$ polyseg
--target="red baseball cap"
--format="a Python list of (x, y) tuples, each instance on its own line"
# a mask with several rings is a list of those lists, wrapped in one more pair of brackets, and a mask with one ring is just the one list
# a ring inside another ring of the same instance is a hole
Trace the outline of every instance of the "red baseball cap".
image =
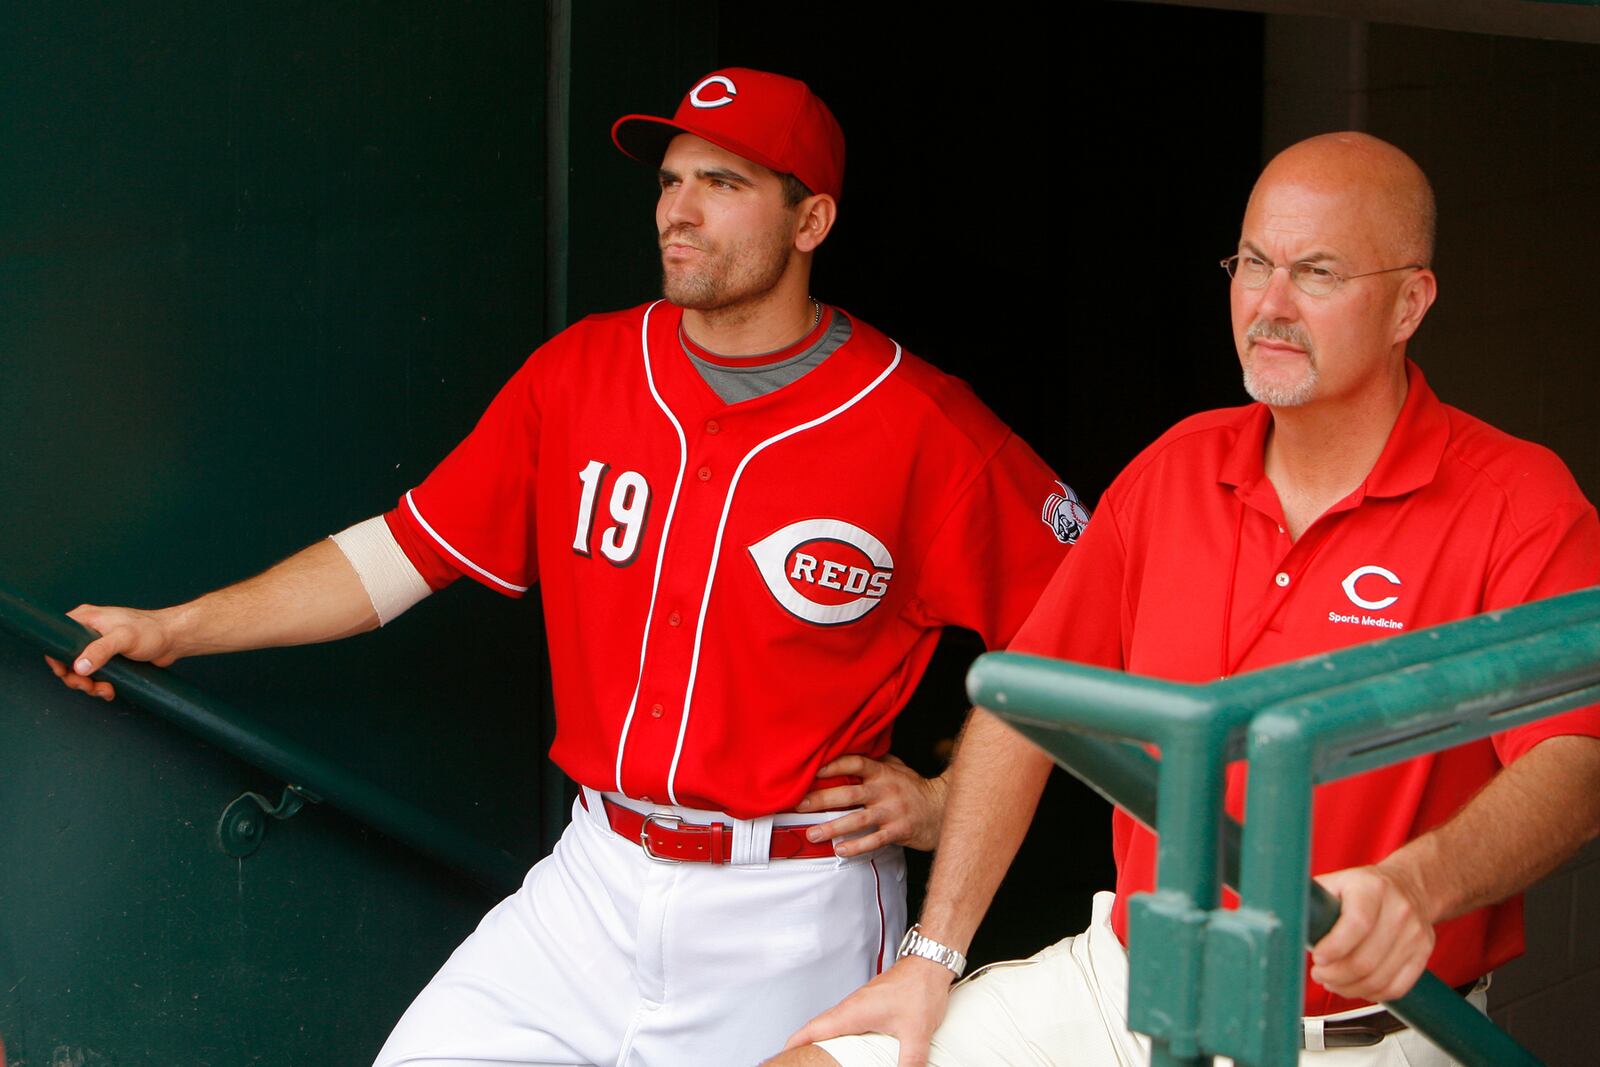
[(824, 103), (800, 80), (746, 68), (723, 68), (704, 77), (686, 94), (672, 119), (634, 114), (623, 116), (612, 127), (612, 140), (626, 155), (647, 163), (659, 164), (672, 137), (687, 132), (778, 173), (793, 174), (813, 192), (839, 197), (844, 169), (845, 143), (842, 128)]

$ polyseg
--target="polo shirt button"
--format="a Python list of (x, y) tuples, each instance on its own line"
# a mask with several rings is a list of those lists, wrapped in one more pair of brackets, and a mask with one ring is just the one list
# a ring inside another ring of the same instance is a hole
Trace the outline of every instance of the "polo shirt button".
[(711, 476), (711, 469), (707, 466), (702, 466), (697, 472), (698, 478), (702, 481), (708, 481)]
[(1287, 587), (1290, 583), (1290, 577), (1288, 573), (1284, 572), (1279, 572), (1275, 577), (1276, 584), (1280, 587)]
[(651, 706), (650, 712), (651, 716), (658, 719), (662, 717), (664, 709), (662, 705), (658, 703)]
[(720, 425), (716, 420), (712, 419), (705, 423), (704, 429), (707, 434), (714, 435), (720, 432)]
[(680, 613), (675, 609), (669, 613), (667, 620), (669, 626), (676, 627), (680, 626), (682, 621)]

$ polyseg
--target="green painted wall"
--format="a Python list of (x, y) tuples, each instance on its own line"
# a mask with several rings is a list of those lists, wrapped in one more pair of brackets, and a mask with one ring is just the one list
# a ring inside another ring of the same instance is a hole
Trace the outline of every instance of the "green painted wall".
[[(349, 523), (389, 508), (471, 424), (491, 394), (543, 334), (541, 193), (542, 19), (514, 3), (445, 14), (424, 5), (185, 6), (118, 16), (86, 3), (11, 14), (0, 47), (4, 84), (0, 217), (0, 419), (6, 450), (0, 473), (0, 578), (44, 605), (65, 609), (82, 600), (157, 606), (236, 580)], [(521, 812), (537, 784), (538, 610), (463, 587), (385, 633), (331, 647), (181, 663), (180, 672), (277, 721), (358, 769), (477, 822), (506, 845), (532, 846)], [(482, 662), (506, 664), (505, 677), (486, 675)]]
[[(390, 507), (469, 428), (498, 386), (559, 321), (547, 321), (549, 269), (565, 267), (563, 242), (546, 243), (547, 190), (547, 10), (529, 3), (146, 4), (130, 10), (72, 0), (5, 11), (0, 34), (0, 583), (55, 611), (83, 601), (161, 606), (248, 575), (327, 533)], [(213, 830), (224, 805), (246, 789), (276, 795), (282, 784), (123, 704), (105, 706), (59, 690), (31, 649), (0, 639), (0, 1032), (13, 1067), (366, 1063), (406, 1004), (494, 897), (323, 806), (271, 827), (261, 851), (241, 863), (221, 854)], [(536, 597), (516, 603), (461, 583), (380, 633), (330, 646), (182, 662), (174, 670), (484, 840), (531, 860), (541, 852), (562, 783), (547, 772), (542, 621)], [(578, 16), (580, 69), (592, 85), (574, 94), (575, 163), (603, 155), (614, 98), (709, 58), (714, 18), (588, 4)], [(624, 159), (580, 195), (589, 264), (598, 249), (641, 238), (647, 213), (627, 228), (590, 197), (641, 178)], [(632, 301), (649, 293), (648, 240), (643, 272), (604, 272)], [(577, 300), (618, 299), (617, 291), (578, 287)]]

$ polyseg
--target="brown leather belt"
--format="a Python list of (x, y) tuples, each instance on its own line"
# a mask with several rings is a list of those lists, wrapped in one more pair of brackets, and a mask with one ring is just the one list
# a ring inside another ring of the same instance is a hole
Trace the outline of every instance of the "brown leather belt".
[[(640, 813), (607, 799), (603, 801), (608, 823), (619, 836), (640, 844), (649, 858), (664, 862), (701, 862), (719, 864), (728, 863), (733, 834), (732, 827), (719, 821), (706, 825), (685, 824), (679, 816), (664, 812)], [(833, 857), (835, 853), (832, 841), (812, 842), (806, 838), (807, 825), (775, 826), (770, 830), (769, 860)], [(587, 797), (580, 794), (581, 802), (588, 808)]]
[[(1390, 1035), (1408, 1028), (1407, 1024), (1386, 1010), (1382, 1010), (1370, 1014), (1339, 1020), (1327, 1020), (1322, 1023), (1323, 1047), (1327, 1049), (1375, 1046)], [(1464, 997), (1473, 992), (1479, 984), (1475, 981), (1456, 987), (1455, 992)], [(1305, 1032), (1302, 1026), (1301, 1037), (1301, 1047), (1305, 1047)]]

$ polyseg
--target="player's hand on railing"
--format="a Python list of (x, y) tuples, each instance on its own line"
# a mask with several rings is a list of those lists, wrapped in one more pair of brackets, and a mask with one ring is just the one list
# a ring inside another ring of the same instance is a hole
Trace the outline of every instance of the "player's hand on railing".
[(178, 658), (167, 612), (91, 605), (81, 605), (66, 613), (69, 617), (101, 635), (85, 647), (70, 666), (52, 657), (44, 657), (52, 672), (69, 688), (109, 701), (115, 699), (115, 690), (111, 683), (91, 677), (116, 655), (165, 667)]
[(793, 1034), (785, 1045), (785, 1051), (835, 1037), (873, 1032), (887, 1034), (899, 1042), (898, 1067), (926, 1067), (932, 1036), (946, 1013), (953, 975), (944, 965), (909, 955)]
[[(818, 778), (845, 776), (860, 778), (859, 784), (836, 786), (810, 792), (797, 806), (797, 811), (808, 812), (857, 807), (861, 809), (808, 829), (808, 837), (814, 841), (835, 840), (837, 855), (846, 857), (863, 854), (892, 843), (924, 850), (932, 850), (938, 842), (948, 785), (944, 777), (924, 778), (892, 754), (879, 761), (851, 754), (832, 761), (819, 770)], [(845, 842), (837, 839), (854, 834), (862, 834)]]
[(1319, 876), (1316, 880), (1340, 901), (1340, 916), (1332, 928), (1313, 948), (1311, 978), (1339, 995), (1376, 1002), (1394, 1001), (1409, 992), (1425, 969), (1435, 942), (1435, 933), (1425, 906), (1422, 889), (1402, 873), (1379, 865), (1352, 868)]

